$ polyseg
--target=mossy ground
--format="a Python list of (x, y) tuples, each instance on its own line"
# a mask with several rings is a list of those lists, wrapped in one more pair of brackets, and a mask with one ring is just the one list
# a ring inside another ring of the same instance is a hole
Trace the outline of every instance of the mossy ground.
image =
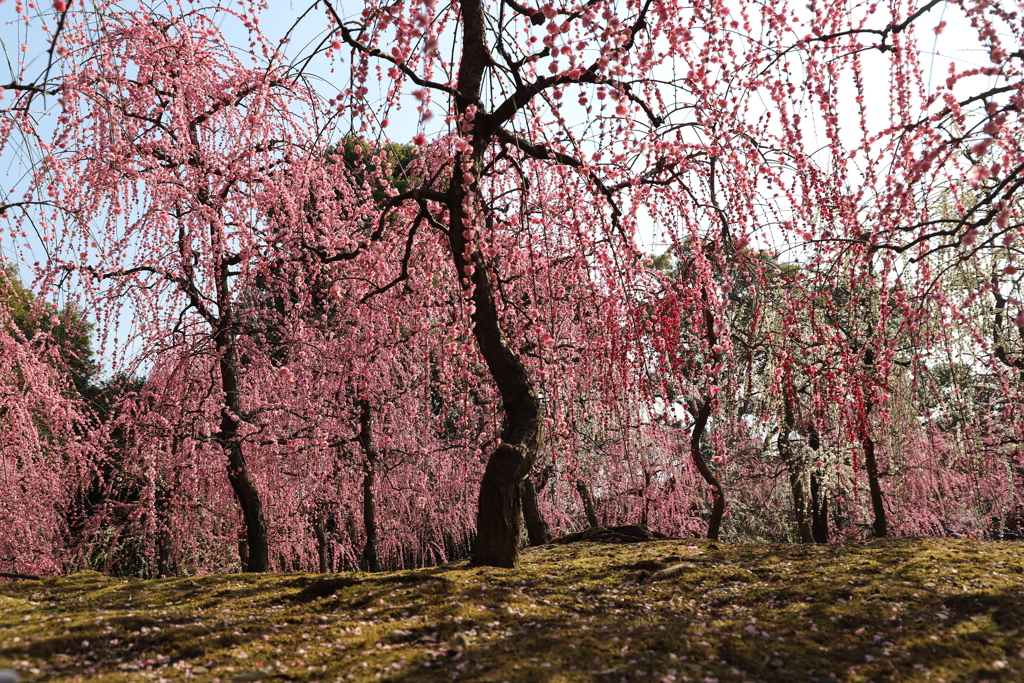
[[(0, 584), (0, 666), (17, 670), (24, 682), (63, 680), (106, 681), (176, 680), (219, 681), (635, 681), (1022, 681), (1024, 672), (1024, 544), (961, 540), (907, 539), (822, 546), (769, 545), (666, 541), (625, 545), (583, 543), (525, 551), (519, 569), (468, 568), (466, 563), (388, 574), (352, 574), (333, 595), (300, 600), (298, 594), (318, 577), (309, 574), (221, 575), (146, 581), (121, 580), (93, 573)], [(682, 567), (655, 581), (642, 570), (666, 558)]]

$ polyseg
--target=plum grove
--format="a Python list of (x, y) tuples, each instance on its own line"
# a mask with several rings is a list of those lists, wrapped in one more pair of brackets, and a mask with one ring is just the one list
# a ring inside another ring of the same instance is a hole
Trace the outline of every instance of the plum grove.
[[(519, 547), (588, 524), (643, 523), (668, 534), (813, 542), (893, 534), (1014, 533), (1024, 471), (1024, 294), (1017, 266), (1024, 209), (1024, 8), (1018, 0), (769, 3), (656, 1), (368, 0), (351, 16), (322, 0), (295, 16), (321, 36), (296, 58), (260, 29), (260, 4), (184, 0), (152, 3), (16, 2), (0, 7), (23, 44), (7, 46), (12, 72), (0, 102), (0, 150), (12, 170), (1, 196), (3, 254), (32, 276), (30, 297), (7, 269), (0, 318), (0, 571), (60, 572), (83, 566), (148, 576), (207, 571), (382, 569), (471, 557), (478, 565), (515, 566)], [(52, 301), (71, 301), (91, 318), (106, 367), (122, 374), (103, 402), (88, 397), (81, 338), (64, 333)], [(923, 60), (948, 21), (973, 41), (975, 66), (954, 61), (940, 78)], [(345, 76), (340, 92), (327, 94), (308, 66), (317, 60)], [(651, 233), (665, 246), (651, 255), (639, 243)], [(415, 129), (394, 133), (393, 118), (418, 122)], [(221, 31), (227, 25), (247, 38), (237, 47)]]

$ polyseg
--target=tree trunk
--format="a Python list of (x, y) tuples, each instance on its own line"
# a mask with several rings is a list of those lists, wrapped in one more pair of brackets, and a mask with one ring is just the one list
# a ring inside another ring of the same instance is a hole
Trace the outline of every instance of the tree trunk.
[(372, 431), (372, 412), (368, 401), (362, 399), (357, 402), (359, 409), (360, 430), (358, 438), (366, 458), (364, 469), (363, 488), (363, 518), (366, 540), (361, 561), (368, 571), (375, 572), (382, 571), (378, 553), (378, 528), (376, 518), (375, 485), (375, 478), (378, 455), (373, 444)]
[(815, 543), (826, 543), (829, 541), (828, 521), (828, 503), (827, 499), (822, 498), (821, 483), (820, 477), (817, 473), (812, 471), (810, 481), (812, 524), (812, 536)]
[[(812, 536), (815, 543), (827, 543), (829, 539), (828, 522), (828, 500), (822, 497), (823, 493), (822, 479), (817, 467), (811, 470), (810, 481), (812, 528)], [(816, 454), (820, 448), (820, 440), (816, 429), (812, 428), (808, 435), (808, 444)]]
[(515, 567), (518, 562), (521, 506), (521, 482), (528, 472), (534, 458), (525, 448), (502, 443), (491, 455), (481, 483), (478, 505), (477, 524), (477, 545), (472, 562), (473, 566)]
[[(710, 486), (712, 497), (712, 512), (708, 522), (707, 539), (719, 540), (720, 529), (725, 509), (725, 496), (720, 483), (708, 466), (701, 451), (700, 444), (708, 422), (714, 408), (712, 396), (707, 396), (704, 402), (696, 412), (689, 409), (694, 418), (694, 423), (691, 434), (690, 447), (691, 456), (700, 474)], [(702, 293), (704, 308), (705, 334), (708, 346), (713, 350), (718, 343), (718, 336), (706, 288)], [(712, 352), (712, 360), (716, 363), (722, 362), (722, 353)]]
[(318, 573), (325, 574), (330, 572), (330, 566), (331, 562), (329, 541), (325, 530), (325, 526), (322, 520), (318, 518), (314, 522), (313, 529), (317, 542), (318, 564)]
[(465, 197), (461, 169), (452, 180), (453, 194), (460, 198), (450, 205), (451, 223), (449, 233), (450, 250), (457, 270), (474, 306), (471, 317), (476, 341), (501, 396), (505, 420), (501, 436), (502, 442), (490, 455), (480, 487), (477, 518), (477, 545), (472, 562), (476, 566), (514, 567), (518, 562), (521, 510), (521, 486), (537, 458), (542, 441), (543, 412), (542, 406), (520, 357), (509, 347), (500, 324), (489, 272), (480, 252), (474, 248), (471, 254), (467, 254), (466, 223), (462, 201)]
[(720, 528), (725, 509), (725, 497), (720, 483), (708, 467), (700, 450), (700, 442), (712, 410), (712, 402), (709, 397), (696, 413), (690, 443), (691, 456), (700, 474), (711, 488), (713, 499), (712, 513), (708, 523), (707, 538), (714, 540), (719, 540)]
[(873, 523), (873, 537), (878, 538), (883, 538), (887, 536), (887, 519), (884, 507), (884, 500), (879, 480), (874, 441), (865, 430), (862, 442), (865, 455), (865, 468), (867, 472), (869, 483), (869, 488), (874, 518)]
[(793, 467), (789, 472), (789, 478), (791, 493), (793, 497), (795, 521), (800, 543), (814, 543), (811, 526), (808, 522), (806, 512), (806, 506), (805, 493), (803, 487), (803, 477), (798, 467)]
[(524, 480), (522, 489), (523, 505), (523, 515), (527, 530), (530, 547), (542, 546), (550, 541), (551, 535), (548, 525), (539, 508), (537, 491), (532, 479), (528, 476)]
[(470, 148), (456, 156), (445, 202), (448, 210), (447, 237), (456, 273), (472, 305), (471, 317), (475, 339), (502, 400), (504, 419), (500, 445), (491, 453), (481, 482), (477, 518), (477, 544), (472, 563), (479, 566), (515, 567), (518, 559), (521, 511), (521, 486), (537, 458), (543, 437), (543, 409), (526, 369), (518, 354), (509, 347), (502, 330), (488, 267), (477, 245), (469, 242), (467, 231), (479, 229), (479, 216), (486, 214), (478, 194), (477, 179), (482, 169), (484, 154), (504, 120), (475, 115), (484, 72), (494, 64), (485, 41), (485, 12), (482, 0), (466, 0), (461, 3), (462, 39), (455, 104), (459, 117), (460, 135), (470, 142)]
[(596, 528), (601, 526), (596, 511), (589, 489), (584, 481), (578, 478), (576, 481), (575, 487), (581, 497), (588, 523), (591, 528)]
[(375, 572), (381, 571), (381, 566), (378, 554), (378, 529), (376, 520), (375, 485), (375, 473), (371, 465), (367, 464), (364, 474), (363, 483), (363, 518), (366, 540), (362, 555), (362, 563), (368, 571)]
[(173, 575), (173, 569), (171, 561), (173, 546), (170, 525), (171, 492), (163, 487), (159, 487), (156, 496), (155, 505), (157, 516), (157, 525), (158, 529), (156, 543), (157, 577), (163, 578)]
[(778, 451), (787, 469), (792, 498), (797, 533), (800, 543), (810, 543), (814, 541), (810, 524), (807, 522), (805, 494), (803, 487), (803, 478), (798, 464), (795, 460), (788, 437), (780, 433), (778, 440)]
[(249, 548), (246, 539), (246, 534), (244, 526), (244, 517), (241, 525), (243, 526), (242, 532), (237, 539), (237, 544), (240, 563), (243, 569), (243, 570), (247, 567), (249, 559)]
[[(787, 381), (787, 385), (784, 389), (784, 418), (777, 441), (778, 452), (787, 470), (793, 503), (797, 535), (801, 543), (813, 543), (813, 538), (811, 528), (807, 520), (805, 494), (803, 487), (803, 472), (793, 452), (790, 436), (791, 432), (795, 426), (795, 416), (792, 404), (791, 382)], [(787, 370), (787, 380), (791, 379)]]
[(269, 547), (267, 529), (259, 494), (249, 475), (246, 463), (240, 442), (232, 439), (226, 446), (229, 467), (228, 471), (229, 481), (241, 508), (245, 530), (246, 555), (244, 567), (245, 572), (269, 572)]
[[(220, 258), (216, 282), (217, 290), (218, 318), (214, 319), (208, 318), (208, 322), (215, 327), (214, 342), (219, 355), (219, 365), (224, 402), (221, 408), (220, 428), (214, 439), (222, 446), (228, 462), (228, 478), (242, 512), (247, 549), (243, 556), (243, 569), (248, 572), (269, 572), (269, 547), (267, 527), (259, 493), (251, 479), (238, 431), (241, 418), (241, 410), (239, 392), (238, 361), (233, 328), (231, 296), (229, 283), (230, 269), (228, 259)], [(223, 250), (223, 237), (215, 226), (211, 226), (211, 241)]]
[(645, 527), (649, 527), (650, 501), (651, 503), (649, 493), (653, 479), (653, 476), (650, 470), (645, 470), (645, 485), (641, 494), (643, 499), (643, 508), (641, 516), (641, 524)]
[(217, 442), (221, 444), (228, 461), (228, 478), (241, 509), (245, 533), (246, 551), (242, 557), (244, 570), (248, 572), (269, 572), (269, 547), (266, 523), (259, 493), (250, 477), (238, 432), (240, 408), (239, 402), (236, 352), (228, 334), (224, 332), (217, 335), (217, 346), (221, 354), (220, 365), (222, 386), (225, 396), (225, 403), (221, 410), (220, 430), (216, 436)]
[[(880, 485), (876, 455), (876, 445), (870, 434), (870, 415), (874, 405), (868, 398), (865, 405), (861, 436), (865, 459), (865, 467), (868, 477), (870, 494), (874, 518), (873, 523), (873, 537), (878, 538), (883, 538), (887, 536), (887, 519), (884, 504), (883, 494)], [(874, 355), (873, 350), (869, 348), (864, 350), (864, 365), (869, 368), (873, 367)]]

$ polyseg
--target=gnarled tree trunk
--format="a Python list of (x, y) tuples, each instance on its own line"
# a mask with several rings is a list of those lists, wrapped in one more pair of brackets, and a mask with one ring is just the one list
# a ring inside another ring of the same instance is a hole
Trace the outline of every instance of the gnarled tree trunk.
[[(878, 538), (883, 538), (887, 536), (887, 519), (882, 491), (880, 485), (876, 452), (876, 444), (870, 434), (870, 415), (873, 408), (873, 404), (870, 399), (866, 399), (861, 434), (861, 440), (865, 458), (865, 468), (868, 476), (870, 496), (873, 510), (873, 537)], [(864, 350), (864, 366), (869, 368), (874, 366), (874, 351), (869, 348)]]
[(795, 521), (798, 538), (801, 543), (812, 543), (813, 539), (811, 528), (807, 521), (805, 493), (803, 487), (803, 473), (793, 451), (790, 435), (795, 426), (795, 415), (792, 404), (791, 383), (787, 370), (787, 385), (784, 389), (783, 410), (784, 416), (783, 423), (777, 441), (778, 452), (787, 470), (793, 502)]
[(363, 518), (366, 540), (361, 561), (368, 571), (377, 572), (382, 570), (378, 552), (379, 541), (376, 514), (375, 490), (378, 455), (375, 449), (372, 436), (372, 413), (368, 400), (362, 399), (358, 401), (360, 429), (358, 438), (366, 459), (364, 466), (363, 489)]
[(866, 428), (862, 438), (862, 444), (865, 456), (865, 468), (867, 472), (874, 520), (872, 526), (874, 538), (883, 538), (887, 536), (887, 518), (884, 506), (884, 501), (879, 480), (877, 460), (874, 439), (867, 433)]
[[(811, 525), (812, 536), (815, 543), (827, 543), (829, 539), (828, 522), (828, 501), (824, 496), (822, 478), (816, 466), (811, 472), (810, 479), (811, 513), (812, 519)], [(808, 435), (808, 443), (812, 450), (816, 452), (820, 450), (820, 440), (816, 429), (812, 428)]]
[(540, 510), (538, 500), (538, 492), (531, 477), (527, 476), (524, 480), (522, 489), (523, 505), (523, 516), (526, 524), (529, 544), (532, 547), (543, 545), (549, 542), (551, 538), (549, 527)]
[(690, 446), (691, 456), (700, 474), (709, 485), (711, 489), (713, 499), (712, 512), (708, 523), (707, 538), (714, 540), (719, 540), (720, 529), (725, 509), (725, 497), (720, 483), (711, 471), (704, 459), (700, 449), (700, 442), (712, 411), (712, 401), (708, 397), (697, 411), (691, 435)]
[[(451, 211), (450, 246), (457, 270), (470, 293), (475, 309), (472, 314), (474, 336), (500, 394), (505, 418), (501, 436), (502, 442), (490, 455), (480, 487), (477, 517), (477, 546), (471, 563), (478, 566), (513, 567), (517, 565), (521, 527), (521, 488), (539, 454), (543, 432), (543, 409), (526, 369), (518, 355), (509, 347), (500, 324), (489, 272), (479, 252), (474, 251), (468, 259), (466, 253), (465, 222), (461, 201), (453, 204)], [(461, 170), (453, 181), (453, 186), (462, 187)]]
[(581, 479), (577, 479), (575, 486), (582, 500), (584, 506), (584, 510), (590, 527), (595, 528), (601, 526), (596, 511), (590, 491), (585, 482)]
[(464, 253), (466, 246), (462, 216), (453, 216), (450, 234), (451, 250), (460, 274), (467, 275), (475, 310), (472, 315), (476, 340), (501, 396), (505, 418), (501, 444), (491, 453), (481, 482), (477, 516), (477, 547), (472, 560), (473, 565), (514, 567), (518, 562), (521, 508), (521, 486), (537, 458), (542, 441), (543, 414), (541, 404), (521, 359), (507, 344), (498, 316), (488, 270), (478, 253), (473, 254), (472, 269)]
[[(518, 559), (521, 512), (521, 486), (538, 456), (543, 436), (543, 408), (521, 357), (508, 345), (500, 320), (489, 269), (478, 247), (469, 243), (467, 232), (476, 228), (476, 217), (466, 213), (480, 210), (476, 180), (466, 181), (467, 170), (473, 179), (479, 176), (485, 151), (501, 122), (476, 120), (470, 124), (467, 120), (461, 133), (471, 141), (470, 150), (456, 156), (446, 201), (449, 213), (448, 241), (456, 272), (473, 305), (471, 316), (475, 340), (501, 397), (504, 419), (500, 445), (491, 453), (481, 482), (477, 516), (477, 546), (472, 561), (473, 565), (514, 567)], [(484, 10), (481, 0), (468, 0), (461, 5), (463, 22), (463, 50), (460, 64), (456, 107), (464, 117), (471, 106), (475, 108), (484, 71), (492, 63), (484, 41)]]
[(220, 352), (220, 366), (222, 387), (225, 397), (225, 402), (221, 409), (220, 428), (215, 438), (224, 451), (228, 461), (228, 478), (242, 512), (245, 534), (246, 552), (240, 553), (244, 570), (248, 572), (269, 572), (269, 547), (266, 522), (259, 493), (251, 479), (238, 433), (240, 409), (238, 390), (237, 359), (236, 351), (230, 334), (225, 328), (216, 335), (217, 347)]

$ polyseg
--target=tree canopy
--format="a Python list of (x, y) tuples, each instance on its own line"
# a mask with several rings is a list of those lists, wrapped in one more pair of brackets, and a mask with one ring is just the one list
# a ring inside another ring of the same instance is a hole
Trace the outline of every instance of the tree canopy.
[[(642, 522), (673, 534), (817, 540), (898, 533), (986, 533), (1024, 499), (1019, 488), (1024, 327), (1019, 259), (1024, 179), (1024, 27), (1020, 2), (901, 1), (884, 5), (681, 4), (670, 0), (522, 3), (512, 0), (365, 2), (350, 14), (326, 0), (312, 5), (283, 38), (263, 27), (264, 6), (207, 1), (184, 4), (16, 7), (23, 44), (0, 104), (0, 153), (23, 164), (25, 179), (1, 197), (4, 248), (35, 271), (39, 300), (72, 300), (39, 329), (58, 341), (73, 377), (94, 378), (89, 327), (112, 368), (148, 371), (139, 392), (126, 392), (103, 429), (75, 433), (76, 459), (120, 449), (116, 472), (84, 459), (118, 495), (92, 517), (78, 556), (111, 566), (116, 538), (133, 549), (136, 573), (416, 565), (470, 554), (475, 565), (515, 566), (526, 514), (533, 542), (586, 523)], [(924, 60), (949, 24), (981, 57), (970, 69), (951, 60), (943, 81)], [(30, 295), (8, 286), (12, 330)], [(290, 37), (312, 25), (318, 38), (295, 54)], [(46, 479), (45, 465), (20, 463), (4, 449), (4, 463)], [(31, 349), (35, 334), (9, 334), (12, 348)]]

